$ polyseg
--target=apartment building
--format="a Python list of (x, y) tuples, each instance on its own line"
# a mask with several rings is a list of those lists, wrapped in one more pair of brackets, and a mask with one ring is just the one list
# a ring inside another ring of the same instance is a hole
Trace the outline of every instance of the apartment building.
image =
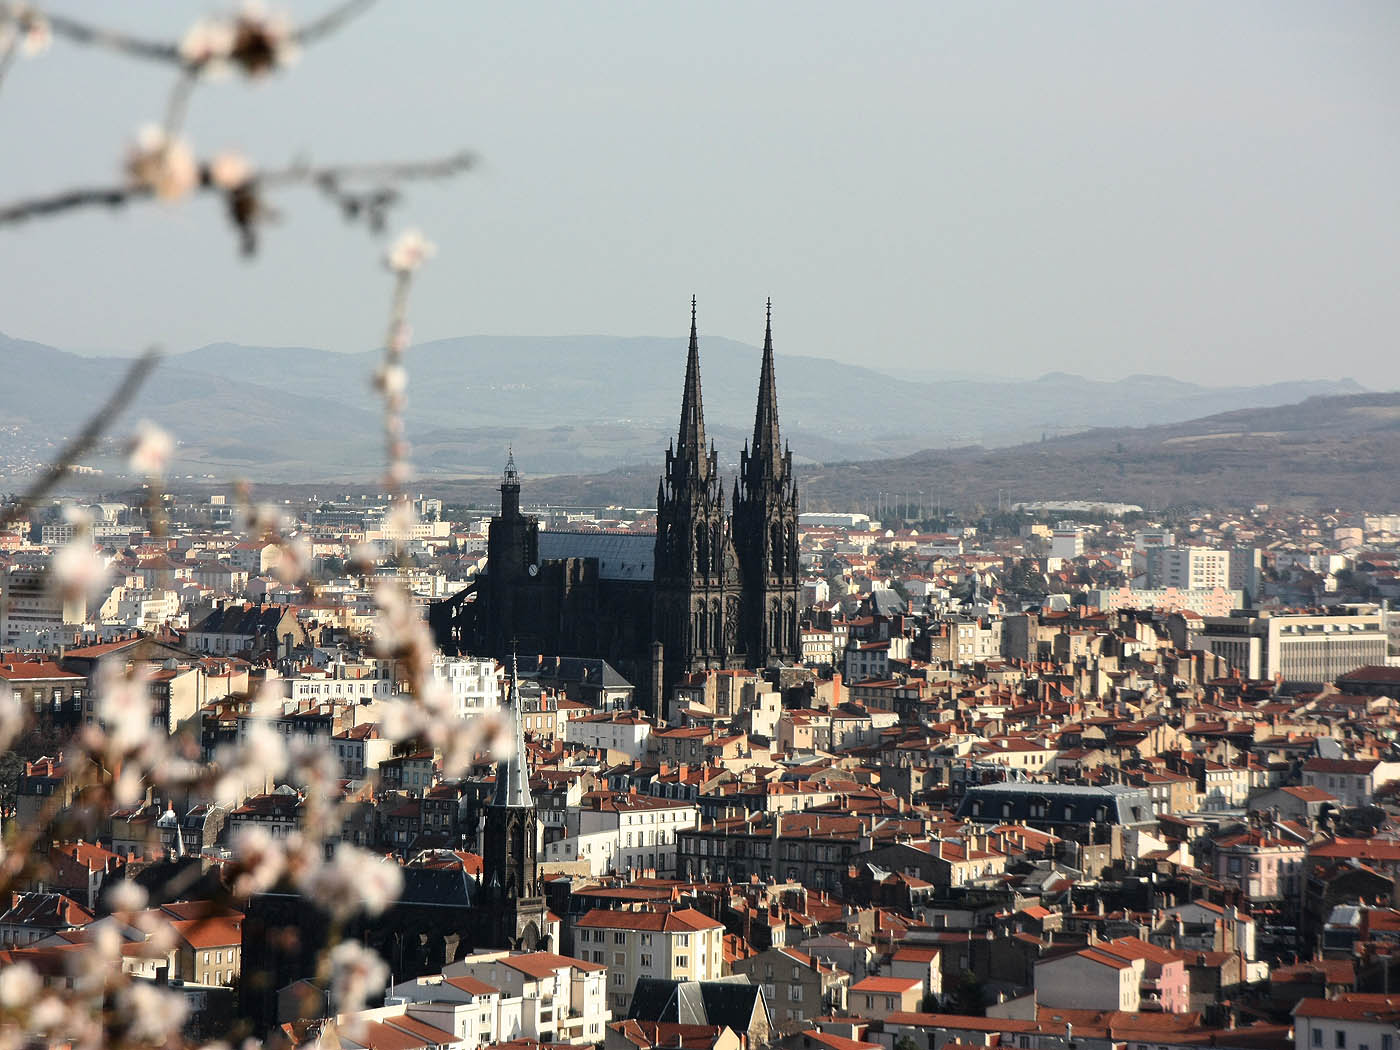
[(1252, 616), (1242, 612), (1224, 618), (1208, 617), (1191, 633), (1191, 647), (1203, 649), (1221, 657), (1244, 676), (1251, 679), (1271, 679), (1281, 676), (1285, 683), (1303, 687), (1316, 687), (1364, 666), (1385, 664), (1388, 642), (1383, 613), (1375, 606), (1360, 605), (1319, 613), (1281, 614)]
[(645, 912), (593, 909), (576, 921), (574, 943), (581, 958), (608, 967), (607, 1005), (616, 1017), (627, 1013), (638, 977), (656, 977), (672, 980), (709, 980), (723, 975), (722, 924), (691, 908), (660, 912)]
[(549, 861), (583, 861), (588, 863), (591, 874), (652, 870), (659, 874), (676, 874), (678, 834), (699, 824), (699, 806), (693, 802), (633, 793), (595, 792), (585, 796), (565, 814), (565, 835), (548, 843), (542, 859)]
[(845, 1013), (852, 976), (831, 963), (795, 949), (784, 947), (774, 947), (731, 963), (731, 973), (747, 975), (752, 983), (762, 985), (774, 1022), (801, 1020)]
[(405, 1000), (414, 1016), (462, 1038), (469, 1046), (520, 1039), (552, 1044), (592, 1045), (602, 1040), (611, 1015), (606, 1004), (607, 966), (546, 952), (484, 951), (447, 964), (441, 974), (403, 982), (391, 988), (390, 997)]
[(1214, 548), (1191, 546), (1148, 548), (1146, 552), (1147, 574), (1147, 587), (1152, 588), (1175, 588), (1179, 590), (1211, 590), (1218, 587), (1228, 589), (1230, 582), (1230, 552)]
[(12, 648), (42, 644), (72, 642), (87, 617), (87, 604), (83, 598), (64, 597), (51, 585), (47, 565), (16, 564), (7, 567), (0, 574), (0, 644)]

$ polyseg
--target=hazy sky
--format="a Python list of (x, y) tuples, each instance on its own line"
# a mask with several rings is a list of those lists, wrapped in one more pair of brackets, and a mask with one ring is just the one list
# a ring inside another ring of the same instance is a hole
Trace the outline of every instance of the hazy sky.
[[(194, 96), (189, 132), (201, 152), (235, 146), (260, 161), (400, 158), (472, 147), (486, 159), (480, 172), (441, 186), (412, 186), (393, 224), (421, 226), (441, 249), (416, 290), (412, 311), (418, 340), (465, 334), (684, 334), (691, 292), (699, 296), (702, 331), (759, 342), (765, 296), (773, 296), (779, 351), (914, 368), (1013, 376), (1060, 370), (1115, 376), (1152, 371), (1213, 383), (1350, 375), (1375, 388), (1399, 387), (1400, 3), (1294, 2), (906, 2), (491, 4), (394, 0), (380, 5), (273, 81), (210, 83)], [(282, 196), (283, 218), (251, 265), (240, 260), (216, 202), (79, 215), (0, 232), (0, 331), (76, 349), (188, 348), (217, 340), (364, 350), (381, 339), (388, 285), (375, 243), (305, 191)], [(16, 64), (0, 91), (0, 199), (112, 178), (130, 133), (161, 113), (171, 71), (57, 42), (45, 56)], [(53, 8), (176, 38), (189, 17), (182, 6), (66, 2)], [(306, 18), (329, 6), (301, 4), (293, 10)]]

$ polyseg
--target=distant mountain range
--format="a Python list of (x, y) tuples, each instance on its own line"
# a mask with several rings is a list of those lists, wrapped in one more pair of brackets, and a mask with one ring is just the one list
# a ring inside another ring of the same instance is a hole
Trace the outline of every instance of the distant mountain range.
[[(634, 465), (652, 477), (674, 432), (683, 377), (685, 341), (679, 338), (473, 336), (426, 343), (411, 349), (408, 424), (415, 468), (422, 479), (496, 475), (510, 443), (523, 469), (533, 476), (596, 473)], [(1034, 380), (930, 379), (925, 369), (917, 380), (829, 360), (779, 354), (777, 372), (783, 430), (800, 464), (899, 459), (925, 449), (973, 446), (997, 448), (1104, 427), (1179, 422), (1228, 410), (1279, 406), (1314, 396), (1357, 393), (1364, 389), (1349, 379), (1219, 388), (1142, 374), (1110, 383), (1056, 372)], [(382, 465), (381, 423), (369, 380), (380, 355), (374, 351), (346, 354), (301, 347), (274, 348), (216, 344), (166, 358), (126, 416), (155, 418), (178, 438), (177, 472), (226, 480), (243, 475), (265, 481), (372, 481)], [(10, 381), (0, 387), (0, 455), (11, 467), (35, 459), (72, 432), (113, 386), (127, 363), (121, 358), (83, 356), (0, 335), (0, 364)], [(723, 464), (733, 464), (752, 423), (760, 356), (758, 348), (719, 338), (704, 338), (701, 349), (706, 419)]]
[[(1150, 510), (1177, 507), (1233, 508), (1261, 503), (1302, 508), (1334, 507), (1400, 511), (1400, 392), (1309, 398), (1297, 404), (1238, 410), (1180, 423), (1134, 428), (1098, 428), (1074, 435), (998, 449), (925, 450), (905, 457), (802, 467), (798, 470), (802, 504), (806, 510), (870, 509), (877, 493), (922, 493), (925, 506), (963, 509), (1044, 500), (1095, 500), (1136, 503)], [(655, 499), (656, 464), (599, 475), (539, 479), (528, 485), (527, 499), (543, 503), (647, 505)], [(488, 505), (494, 497), (489, 481), (448, 483), (435, 488), (445, 498)]]

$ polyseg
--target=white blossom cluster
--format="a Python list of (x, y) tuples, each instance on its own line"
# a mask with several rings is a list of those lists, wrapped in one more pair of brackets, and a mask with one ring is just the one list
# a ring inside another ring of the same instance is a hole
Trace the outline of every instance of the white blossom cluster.
[[(151, 693), (151, 665), (117, 658), (100, 664), (95, 680), (95, 720), (81, 730), (64, 756), (74, 799), (65, 815), (59, 792), (37, 821), (0, 850), (0, 890), (9, 889), (57, 818), (93, 819), (140, 802), (153, 787), (163, 796), (231, 802), (288, 786), (300, 796), (301, 827), (292, 835), (275, 838), (261, 827), (246, 828), (234, 837), (225, 881), (235, 902), (277, 888), (291, 887), (340, 926), (351, 918), (382, 915), (398, 899), (404, 883), (399, 862), (338, 840), (345, 813), (337, 762), (326, 740), (285, 736), (271, 722), (284, 714), (282, 692), (275, 682), (252, 700), (237, 743), (220, 748), (210, 763), (159, 721)], [(171, 48), (90, 29), (56, 13), (49, 19), (30, 4), (0, 2), (0, 80), (12, 56), (42, 54), (55, 36), (166, 59), (179, 68), (162, 119), (140, 128), (122, 160), (122, 193), (176, 203), (205, 188), (224, 196), (234, 222), (245, 235), (259, 216), (257, 167), (239, 152), (222, 152), (204, 161), (183, 134), (190, 93), (202, 81), (230, 73), (255, 81), (290, 66), (312, 33), (301, 34), (286, 15), (250, 0), (232, 13), (200, 17)], [(82, 947), (67, 954), (71, 972), (56, 979), (21, 961), (0, 967), (0, 1050), (46, 1045), (91, 1050), (109, 1047), (182, 1047), (188, 1008), (183, 994), (133, 975), (131, 963), (166, 959), (177, 943), (171, 921), (133, 880), (113, 881), (103, 901), (111, 916), (91, 924)], [(394, 580), (376, 590), (375, 652), (395, 662), (404, 690), (392, 700), (380, 730), (395, 742), (420, 741), (442, 755), (444, 776), (458, 776), (485, 752), (503, 758), (515, 741), (500, 717), (461, 720), (448, 690), (433, 675), (435, 643), (404, 587)], [(410, 333), (405, 304), (412, 279), (436, 249), (413, 229), (392, 242), (383, 257), (395, 283), (384, 361), (373, 378), (384, 405), (387, 480), (396, 492), (410, 479), (404, 420)], [(356, 1014), (387, 985), (389, 969), (373, 951), (355, 940), (327, 944), (316, 979), (324, 981), (336, 1012)], [(275, 543), (280, 555), (273, 570), (285, 586), (300, 586), (311, 574), (314, 553), (306, 537), (272, 505), (254, 503), (240, 488), (240, 514), (234, 526), (250, 539)], [(66, 600), (92, 600), (107, 590), (112, 566), (93, 541), (92, 521), (73, 511), (74, 538), (53, 553), (50, 584)], [(148, 486), (153, 519), (178, 444), (156, 423), (141, 421), (126, 444), (130, 471)], [(10, 694), (0, 695), (0, 750), (24, 734), (28, 717), (23, 706)], [(409, 537), (417, 521), (407, 499), (398, 499), (383, 522), (387, 535)], [(260, 1050), (256, 1040), (247, 1040), (241, 1050)]]

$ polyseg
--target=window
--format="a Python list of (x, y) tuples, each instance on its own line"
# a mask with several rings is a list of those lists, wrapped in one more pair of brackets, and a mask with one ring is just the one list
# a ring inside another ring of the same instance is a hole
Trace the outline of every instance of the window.
[(620, 945), (626, 943), (626, 937), (625, 932), (619, 931), (614, 933), (614, 943)]
[(1346, 1046), (1346, 1031), (1338, 1028), (1335, 1032), (1335, 1039), (1334, 1046), (1339, 1050), (1345, 1050)]
[(679, 947), (689, 947), (690, 939), (688, 934), (679, 934), (677, 937), (677, 943)]
[(677, 955), (674, 959), (674, 967), (678, 969), (689, 968), (689, 957), (685, 955)]

